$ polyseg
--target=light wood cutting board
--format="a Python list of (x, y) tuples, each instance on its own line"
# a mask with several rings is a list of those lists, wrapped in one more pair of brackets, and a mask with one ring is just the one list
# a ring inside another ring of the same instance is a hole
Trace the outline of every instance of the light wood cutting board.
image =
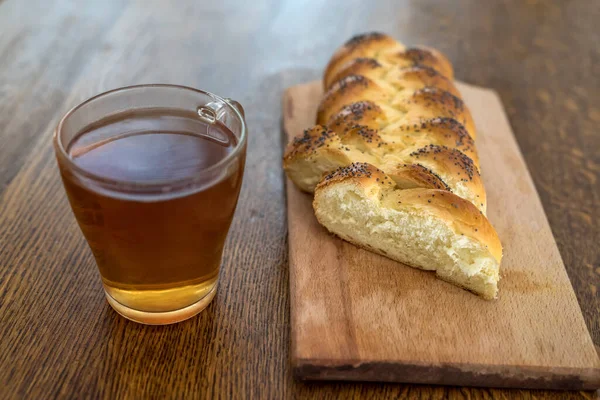
[[(411, 268), (356, 247), (329, 234), (317, 223), (311, 204), (312, 196), (301, 192), (288, 180), (287, 187), (290, 261), (292, 362), (296, 376), (306, 379), (390, 381), (473, 386), (572, 389), (591, 389), (600, 387), (600, 362), (582, 315), (538, 196), (497, 95), (493, 91), (459, 83), (458, 87), (471, 110), (478, 130), (477, 142), (483, 178), (488, 197), (488, 217), (498, 232), (504, 248), (498, 301), (491, 302), (435, 278), (434, 274)], [(284, 127), (289, 139), (314, 124), (317, 104), (322, 94), (320, 81), (288, 88), (283, 99)]]

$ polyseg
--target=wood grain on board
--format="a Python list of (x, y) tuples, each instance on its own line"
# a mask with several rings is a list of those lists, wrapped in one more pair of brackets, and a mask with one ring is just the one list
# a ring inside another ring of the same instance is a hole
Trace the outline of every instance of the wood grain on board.
[[(349, 244), (329, 234), (314, 218), (310, 195), (299, 191), (289, 180), (287, 185), (292, 323), (292, 360), (297, 376), (308, 379), (365, 380), (476, 386), (568, 389), (600, 388), (600, 363), (533, 183), (515, 140), (497, 95), (492, 91), (459, 83), (459, 88), (474, 117), (478, 132), (477, 144), (488, 201), (488, 217), (496, 229), (504, 246), (499, 297), (496, 301), (486, 301), (466, 291), (435, 278), (433, 273), (416, 270)], [(287, 89), (283, 101), (285, 130), (290, 138), (314, 123), (318, 101), (322, 96), (321, 82), (314, 82)]]

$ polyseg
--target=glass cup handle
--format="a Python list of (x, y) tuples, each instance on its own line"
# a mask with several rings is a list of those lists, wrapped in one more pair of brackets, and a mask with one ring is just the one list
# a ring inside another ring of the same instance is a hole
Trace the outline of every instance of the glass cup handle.
[[(210, 125), (214, 124), (218, 120), (222, 120), (223, 116), (225, 112), (224, 104), (221, 102), (213, 101), (197, 108), (197, 113), (199, 118)], [(241, 114), (242, 118), (245, 118), (245, 112), (243, 108), (240, 103), (230, 98), (224, 98), (225, 102), (234, 108)]]

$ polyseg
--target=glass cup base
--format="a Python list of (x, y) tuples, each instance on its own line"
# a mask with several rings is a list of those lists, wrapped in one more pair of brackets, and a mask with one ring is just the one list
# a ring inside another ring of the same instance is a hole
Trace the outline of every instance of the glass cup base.
[(105, 291), (106, 298), (111, 307), (118, 313), (124, 317), (132, 321), (143, 324), (152, 325), (165, 325), (180, 322), (188, 319), (196, 315), (205, 309), (212, 301), (216, 294), (218, 283), (217, 281), (211, 291), (198, 301), (186, 307), (177, 310), (165, 312), (148, 312), (142, 311), (128, 307), (120, 303)]

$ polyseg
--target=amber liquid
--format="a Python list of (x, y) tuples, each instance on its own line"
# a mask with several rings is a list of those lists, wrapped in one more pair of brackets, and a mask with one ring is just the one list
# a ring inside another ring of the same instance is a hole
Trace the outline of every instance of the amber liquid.
[[(107, 295), (125, 307), (147, 313), (172, 312), (192, 305), (212, 292), (217, 282), (223, 247), (235, 209), (242, 179), (244, 160), (242, 155), (233, 165), (223, 168), (218, 178), (172, 193), (145, 193), (109, 190), (85, 179), (80, 179), (61, 166), (61, 171), (68, 196), (79, 225), (91, 248), (99, 268)], [(143, 183), (182, 179), (197, 176), (233, 151), (237, 143), (235, 135), (220, 122), (210, 125), (202, 121), (194, 114), (148, 112), (141, 114), (129, 114), (115, 117), (97, 124), (80, 133), (68, 148), (68, 154), (78, 167), (109, 180)]]

